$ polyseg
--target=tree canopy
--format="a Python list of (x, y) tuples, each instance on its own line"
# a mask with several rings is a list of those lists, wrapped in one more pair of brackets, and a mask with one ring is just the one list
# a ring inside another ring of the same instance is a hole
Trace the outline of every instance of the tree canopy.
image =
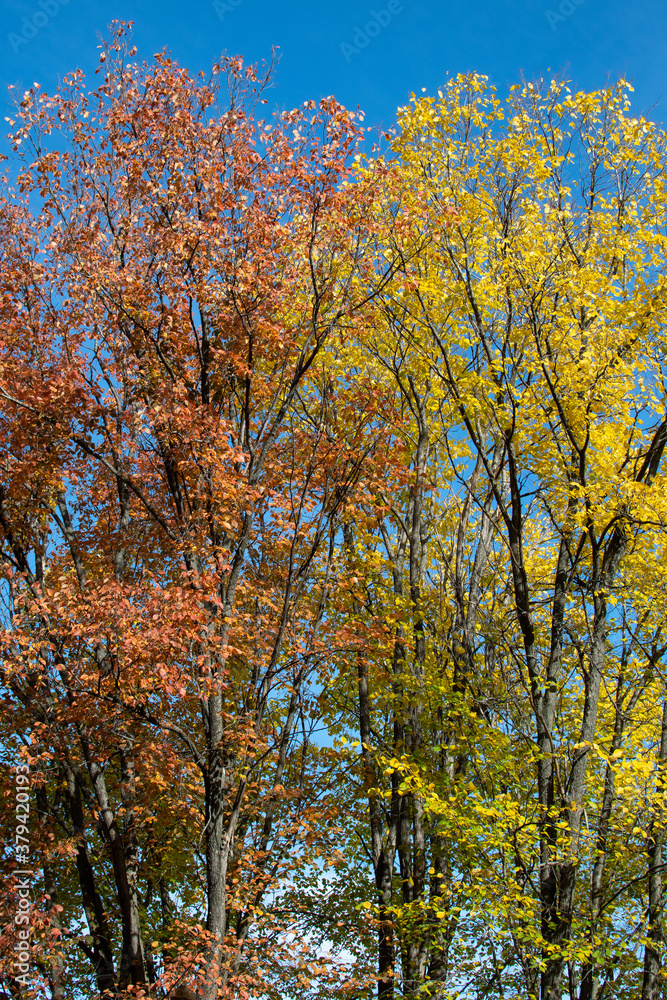
[(6, 995), (18, 998), (218, 997), (483, 1000), (658, 1000), (665, 995), (663, 896), (667, 711), (664, 668), (667, 555), (666, 135), (632, 110), (625, 81), (592, 93), (573, 93), (564, 81), (523, 82), (504, 95), (475, 73), (449, 79), (435, 96), (415, 97), (369, 154), (362, 119), (330, 98), (272, 116), (265, 113), (271, 71), (224, 58), (208, 78), (193, 78), (165, 53), (137, 64), (122, 23), (103, 50), (100, 82), (90, 91), (78, 70), (50, 97), (35, 86), (18, 101), (11, 136), (21, 166), (0, 199), (0, 546), (3, 604), (0, 641), (0, 755), (5, 853), (0, 971)]

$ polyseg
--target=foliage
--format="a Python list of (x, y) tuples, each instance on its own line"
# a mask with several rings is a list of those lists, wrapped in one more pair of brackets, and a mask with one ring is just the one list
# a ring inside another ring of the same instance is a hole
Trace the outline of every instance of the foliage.
[[(197, 82), (164, 54), (137, 66), (122, 24), (103, 52), (104, 79), (92, 93), (74, 73), (53, 98), (29, 90), (18, 105), (12, 140), (24, 166), (0, 205), (1, 552), (6, 603), (2, 635), (2, 823), (7, 835), (3, 977), (11, 996), (175, 996), (529, 998), (661, 997), (664, 991), (663, 854), (667, 712), (663, 676), (665, 596), (665, 137), (655, 125), (630, 115), (626, 84), (575, 95), (562, 82), (524, 84), (502, 103), (484, 77), (463, 76), (401, 110), (385, 154), (362, 159), (360, 122), (332, 99), (261, 119), (269, 76), (230, 58)], [(20, 980), (13, 965), (20, 866), (13, 845), (13, 781), (26, 764), (31, 776), (30, 856), (39, 876), (30, 909), (31, 972)]]

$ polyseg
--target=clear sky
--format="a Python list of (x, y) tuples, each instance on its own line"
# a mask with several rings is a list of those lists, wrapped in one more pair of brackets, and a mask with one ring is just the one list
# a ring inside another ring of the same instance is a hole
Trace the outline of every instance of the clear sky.
[(481, 0), (453, 3), (446, 0), (311, 0), (81, 0), (0, 0), (0, 81), (3, 93), (3, 118), (8, 112), (8, 84), (39, 82), (46, 91), (53, 91), (58, 78), (76, 67), (91, 75), (98, 62), (98, 37), (113, 19), (132, 20), (139, 59), (166, 48), (191, 71), (207, 70), (223, 50), (252, 62), (267, 57), (275, 45), (282, 52), (273, 99), (282, 109), (330, 94), (350, 108), (363, 107), (367, 124), (391, 125), (398, 105), (407, 103), (411, 92), (434, 92), (449, 74), (473, 70), (489, 75), (501, 88), (525, 75), (529, 78), (565, 71), (578, 88), (593, 89), (622, 74), (635, 85), (634, 108), (667, 123), (667, 4), (662, 0)]

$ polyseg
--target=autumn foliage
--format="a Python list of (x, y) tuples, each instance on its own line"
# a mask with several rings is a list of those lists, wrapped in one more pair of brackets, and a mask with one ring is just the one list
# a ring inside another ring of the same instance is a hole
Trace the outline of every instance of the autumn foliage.
[[(362, 120), (329, 98), (280, 115), (265, 113), (269, 74), (228, 58), (196, 80), (164, 54), (137, 65), (122, 24), (104, 49), (96, 90), (74, 72), (53, 97), (30, 89), (18, 103), (11, 134), (21, 165), (0, 200), (0, 530), (2, 577), (0, 743), (5, 843), (0, 972), (11, 997), (304, 997), (574, 998), (663, 997), (663, 856), (667, 712), (663, 669), (665, 598), (665, 135), (630, 113), (625, 84), (582, 95), (557, 82), (516, 87), (502, 102), (483, 76), (461, 77), (399, 111), (398, 126), (371, 155), (362, 156)], [(15, 791), (29, 771), (29, 853), (17, 852)], [(26, 938), (16, 920), (26, 859), (32, 874)], [(16, 947), (28, 940), (28, 973), (16, 964)]]

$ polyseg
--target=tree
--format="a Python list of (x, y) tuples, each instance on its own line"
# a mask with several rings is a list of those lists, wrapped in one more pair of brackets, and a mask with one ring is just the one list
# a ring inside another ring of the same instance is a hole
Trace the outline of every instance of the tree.
[(374, 435), (363, 436), (374, 411), (328, 379), (324, 346), (351, 329), (364, 302), (373, 258), (365, 255), (374, 185), (344, 185), (362, 131), (353, 116), (330, 98), (265, 122), (258, 116), (268, 78), (230, 58), (197, 82), (163, 53), (152, 66), (132, 64), (122, 23), (103, 53), (105, 80), (89, 94), (79, 71), (52, 97), (29, 90), (18, 105), (13, 141), (23, 160), (18, 194), (8, 191), (2, 203), (1, 427), (4, 480), (0, 500), (3, 569), (8, 598), (2, 671), (7, 741), (31, 765), (39, 815), (33, 843), (44, 877), (42, 906), (34, 911), (32, 945), (53, 996), (64, 995), (63, 954), (82, 992), (109, 996), (182, 984), (194, 974), (208, 999), (232, 987), (239, 996), (260, 976), (271, 984), (301, 973), (288, 971), (280, 906), (269, 905), (290, 867), (306, 863), (300, 842), (322, 811), (318, 803), (328, 764), (310, 738), (328, 649), (338, 641), (326, 614), (338, 524), (373, 453)]
[(386, 185), (383, 245), (392, 259), (405, 253), (405, 262), (374, 308), (376, 337), (369, 362), (397, 408), (390, 432), (408, 449), (413, 471), (409, 485), (367, 508), (365, 528), (348, 534), (354, 580), (346, 611), (359, 634), (386, 636), (360, 649), (356, 670), (344, 663), (342, 689), (349, 692), (358, 674), (358, 700), (344, 703), (348, 728), (357, 723), (369, 798), (368, 842), (375, 872), (380, 996), (404, 995), (481, 996), (580, 997), (662, 995), (662, 831), (663, 745), (662, 733), (665, 506), (664, 294), (664, 134), (645, 119), (630, 117), (625, 84), (592, 94), (573, 94), (560, 82), (514, 88), (505, 108), (482, 77), (452, 79), (439, 94), (401, 110)]

